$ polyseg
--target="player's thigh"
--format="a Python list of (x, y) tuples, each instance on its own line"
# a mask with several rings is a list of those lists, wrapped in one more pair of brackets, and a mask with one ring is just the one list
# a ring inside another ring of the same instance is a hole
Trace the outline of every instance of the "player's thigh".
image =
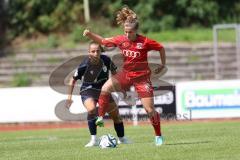
[(116, 78), (110, 77), (104, 84), (102, 87), (101, 91), (105, 92), (109, 92), (120, 91), (121, 90), (121, 86), (119, 82)]
[(143, 79), (134, 83), (134, 86), (138, 94), (138, 95), (140, 98), (143, 105), (143, 106), (148, 113), (150, 113), (154, 111), (154, 109), (153, 88), (150, 80), (146, 77), (146, 81), (145, 79)]
[(115, 102), (110, 102), (112, 103), (109, 103), (108, 111), (107, 111), (110, 117), (113, 119), (114, 123), (118, 123), (122, 122), (121, 116), (120, 116), (118, 107), (117, 106)]
[(146, 98), (141, 98), (141, 101), (143, 106), (147, 113), (153, 113), (151, 112), (155, 111), (154, 105), (154, 101), (153, 97), (144, 97)]
[(96, 102), (93, 98), (89, 97), (90, 98), (85, 99), (83, 103), (88, 112), (88, 113), (93, 114), (97, 113), (96, 112)]

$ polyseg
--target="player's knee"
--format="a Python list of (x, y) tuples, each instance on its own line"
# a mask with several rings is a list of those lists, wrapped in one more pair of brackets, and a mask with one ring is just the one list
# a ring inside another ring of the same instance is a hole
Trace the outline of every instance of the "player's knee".
[(97, 113), (97, 109), (95, 108), (88, 110), (88, 115), (95, 115), (96, 117)]
[(97, 114), (95, 113), (89, 113), (88, 111), (87, 119), (88, 121), (93, 120), (95, 120), (97, 116)]
[(122, 119), (120, 115), (116, 116), (112, 118), (114, 123), (121, 123), (122, 121)]
[(159, 113), (157, 111), (153, 109), (153, 111), (152, 109), (149, 113), (147, 110), (147, 113), (149, 117), (153, 117), (157, 114)]
[(156, 112), (154, 108), (145, 108), (146, 111), (148, 115), (156, 114), (154, 113)]
[(107, 85), (103, 85), (101, 89), (101, 93), (104, 94), (109, 94), (110, 90), (110, 87)]
[(104, 92), (109, 93), (113, 91), (113, 85), (111, 81), (108, 81), (102, 86), (101, 91)]

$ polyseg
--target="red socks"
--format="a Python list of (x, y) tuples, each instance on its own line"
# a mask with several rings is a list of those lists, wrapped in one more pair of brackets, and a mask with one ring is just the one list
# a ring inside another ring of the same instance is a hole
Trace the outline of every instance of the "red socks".
[(150, 117), (149, 117), (153, 127), (155, 131), (155, 135), (157, 136), (161, 136), (161, 131), (160, 120), (160, 116), (158, 112), (156, 112)]
[(102, 117), (104, 117), (104, 116), (108, 109), (109, 100), (110, 98), (110, 94), (103, 94), (101, 93), (99, 97), (98, 103), (99, 103), (98, 115)]
[[(109, 106), (108, 106), (110, 98), (110, 95), (112, 94), (101, 93), (99, 97), (98, 103), (99, 103), (98, 115), (102, 117), (104, 117), (104, 116), (107, 111)], [(155, 132), (156, 137), (157, 136), (161, 136), (161, 131), (160, 120), (160, 116), (158, 112), (154, 111), (152, 115), (149, 116), (151, 117), (149, 117)]]

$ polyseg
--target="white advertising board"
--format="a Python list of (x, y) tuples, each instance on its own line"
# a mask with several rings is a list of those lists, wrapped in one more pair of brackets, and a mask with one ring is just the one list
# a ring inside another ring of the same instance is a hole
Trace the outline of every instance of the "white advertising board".
[[(67, 99), (67, 95), (61, 94), (54, 91), (49, 87), (26, 87), (21, 88), (4, 88), (0, 89), (0, 123), (31, 122), (41, 122), (60, 121), (55, 114), (55, 108), (56, 104), (62, 100)], [(85, 112), (86, 110), (82, 104), (80, 96), (73, 96), (73, 100), (74, 102), (71, 107), (71, 112), (76, 113)]]
[(181, 82), (176, 84), (177, 112), (178, 119), (185, 119), (216, 118), (229, 118), (240, 117), (240, 80), (228, 80), (226, 81), (203, 81)]

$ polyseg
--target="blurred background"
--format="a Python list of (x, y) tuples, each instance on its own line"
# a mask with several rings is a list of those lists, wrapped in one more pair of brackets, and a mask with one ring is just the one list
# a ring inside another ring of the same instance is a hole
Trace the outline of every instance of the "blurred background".
[[(93, 0), (88, 1), (78, 0), (1, 0), (0, 5), (0, 13), (1, 17), (0, 22), (0, 87), (37, 86), (48, 85), (48, 77), (50, 72), (56, 65), (70, 57), (86, 51), (86, 44), (89, 40), (83, 37), (82, 32), (87, 27), (105, 37), (123, 33), (122, 28), (116, 25), (115, 17), (117, 11), (126, 5), (135, 11), (140, 19), (140, 32), (159, 42), (163, 43), (167, 51), (167, 61), (171, 71), (164, 77), (168, 80), (176, 81), (183, 80), (191, 80), (214, 79), (214, 75), (213, 42), (213, 24), (221, 24), (238, 23), (240, 20), (240, 2), (237, 0), (226, 1), (222, 0), (215, 0), (211, 1), (203, 0), (152, 0), (148, 1), (140, 0), (133, 1), (125, 0), (119, 1), (107, 0), (103, 1)], [(236, 51), (236, 33), (234, 28), (229, 30), (221, 30), (218, 34), (218, 41), (223, 43), (218, 46), (223, 53), (227, 52), (231, 53), (232, 59), (236, 61), (236, 54), (232, 53)], [(236, 70), (231, 65), (227, 70), (228, 77), (219, 77), (222, 78), (235, 78)]]

